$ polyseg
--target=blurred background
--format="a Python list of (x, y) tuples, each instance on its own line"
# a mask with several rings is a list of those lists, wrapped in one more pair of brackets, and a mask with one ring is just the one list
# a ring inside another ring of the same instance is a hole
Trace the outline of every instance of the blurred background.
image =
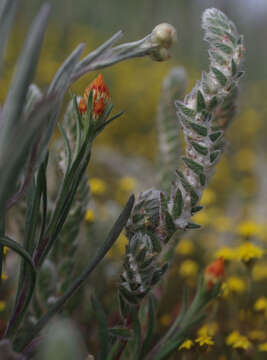
[[(172, 67), (183, 66), (188, 76), (187, 93), (191, 90), (202, 71), (208, 69), (207, 44), (202, 40), (201, 15), (206, 7), (216, 7), (224, 11), (236, 24), (240, 33), (245, 36), (246, 55), (244, 66), (246, 73), (242, 81), (236, 119), (228, 130), (226, 150), (208, 190), (204, 194), (201, 204), (206, 208), (195, 217), (195, 222), (203, 225), (203, 229), (186, 234), (177, 248), (177, 258), (168, 282), (172, 296), (167, 298), (170, 303), (163, 302), (159, 322), (164, 329), (172, 320), (166, 309), (171, 308), (175, 311), (181, 288), (181, 280), (185, 280), (189, 287), (194, 288), (199, 268), (203, 267), (221, 247), (237, 245), (251, 238), (258, 246), (266, 249), (267, 233), (266, 217), (267, 213), (267, 144), (266, 140), (267, 130), (267, 69), (266, 65), (267, 51), (267, 0), (137, 0), (133, 1), (117, 0), (50, 0), (53, 10), (45, 40), (35, 82), (45, 90), (59, 66), (73, 49), (82, 41), (86, 44), (85, 53), (90, 52), (121, 28), (125, 33), (123, 41), (132, 41), (145, 37), (158, 23), (169, 22), (177, 29), (178, 41), (172, 50), (172, 59), (163, 63), (154, 62), (149, 58), (131, 60), (104, 70), (102, 74), (110, 90), (115, 111), (125, 110), (124, 115), (109, 126), (97, 140), (89, 169), (92, 197), (85, 219), (85, 230), (94, 236), (107, 230), (132, 191), (136, 193), (151, 186), (157, 186), (157, 148), (156, 117), (162, 81)], [(44, 0), (26, 0), (21, 4), (7, 54), (0, 101), (5, 98), (5, 86), (10, 80), (16, 59), (31, 21)], [(107, 307), (117, 299), (107, 297), (108, 292), (116, 286), (125, 244), (125, 237), (121, 236), (120, 240), (110, 253), (101, 276), (106, 279), (99, 290)], [(238, 296), (246, 292), (246, 273), (235, 264), (233, 268), (234, 279), (230, 293)], [(260, 261), (255, 266), (252, 275), (256, 285), (253, 300), (261, 294), (261, 284), (267, 280), (267, 265)], [(89, 73), (72, 88), (76, 94), (82, 95), (85, 88), (98, 73)], [(89, 318), (76, 311), (76, 316), (85, 328)], [(240, 308), (242, 301), (236, 298), (231, 313)], [(244, 316), (236, 326), (241, 326)], [(84, 310), (90, 305), (84, 304)], [(98, 288), (97, 282), (93, 285)]]

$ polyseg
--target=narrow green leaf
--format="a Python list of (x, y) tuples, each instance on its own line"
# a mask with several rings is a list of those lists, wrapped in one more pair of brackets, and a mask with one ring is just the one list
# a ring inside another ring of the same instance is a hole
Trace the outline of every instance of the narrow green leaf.
[(200, 164), (189, 158), (185, 157), (183, 157), (183, 160), (186, 165), (193, 171), (198, 175), (202, 174), (204, 170), (203, 166)]
[(122, 212), (104, 242), (88, 265), (88, 266), (81, 274), (73, 283), (69, 289), (53, 304), (45, 315), (37, 322), (33, 328), (25, 338), (19, 345), (19, 351), (23, 350), (26, 345), (32, 340), (55, 314), (63, 308), (65, 304), (70, 298), (81, 286), (85, 284), (89, 276), (110, 249), (117, 239), (123, 228), (126, 224), (130, 215), (132, 208), (134, 204), (134, 196), (132, 195), (129, 199)]
[(213, 152), (210, 154), (210, 162), (213, 163), (217, 158), (221, 152), (221, 151), (218, 150)]
[(1, 4), (0, 5), (0, 72), (1, 74), (3, 60), (4, 56), (4, 52), (11, 27), (13, 23), (16, 10), (18, 2), (17, 0), (2, 0)]
[(191, 213), (193, 214), (197, 212), (198, 212), (203, 209), (203, 206), (196, 206), (192, 208)]
[(207, 155), (208, 153), (208, 148), (204, 147), (205, 146), (200, 145), (196, 142), (192, 141), (191, 143), (195, 150), (202, 155)]
[(208, 132), (207, 128), (204, 126), (199, 125), (193, 122), (189, 122), (191, 121), (188, 122), (190, 126), (197, 134), (205, 137), (206, 135), (207, 137)]
[(206, 108), (206, 105), (205, 100), (201, 91), (199, 90), (198, 89), (197, 96), (197, 112), (200, 112)]
[(6, 146), (8, 140), (10, 142), (10, 134), (12, 133), (12, 129), (22, 122), (22, 117), (21, 117), (28, 89), (33, 79), (37, 64), (47, 24), (50, 11), (50, 7), (46, 4), (41, 9), (34, 21), (29, 31), (21, 54), (17, 62), (15, 75), (14, 76), (6, 100), (4, 107), (4, 112), (3, 116), (5, 120), (1, 129), (0, 137), (1, 151), (2, 152)]
[(178, 109), (185, 115), (188, 117), (192, 118), (196, 115), (196, 111), (187, 107), (185, 104), (178, 100), (174, 102), (176, 103), (175, 104)]
[(139, 358), (138, 360), (143, 360), (145, 357), (149, 349), (149, 347), (153, 339), (154, 330), (155, 324), (155, 311), (154, 304), (153, 295), (151, 295), (149, 296), (148, 305), (148, 311), (146, 332), (145, 337)]
[(190, 185), (184, 176), (183, 173), (178, 170), (176, 171), (178, 175), (185, 190), (190, 194), (191, 198), (191, 205), (194, 206), (195, 206), (199, 199), (199, 198), (193, 187)]
[(211, 68), (214, 74), (219, 82), (222, 86), (225, 86), (227, 82), (227, 78), (226, 77), (221, 71), (214, 67)]
[(100, 343), (99, 359), (102, 360), (106, 360), (108, 355), (109, 330), (107, 324), (107, 318), (105, 313), (100, 303), (97, 298), (92, 297), (91, 300), (93, 309), (97, 319), (99, 329)]
[(132, 332), (129, 328), (125, 328), (121, 327), (117, 326), (119, 327), (113, 327), (108, 329), (110, 335), (117, 338), (124, 339), (130, 339), (132, 336)]
[(232, 55), (233, 54), (233, 50), (232, 47), (229, 46), (225, 44), (221, 43), (217, 43), (216, 42), (215, 47), (223, 52), (228, 55)]
[(186, 229), (200, 229), (201, 227), (201, 225), (189, 222), (186, 227)]
[(172, 213), (172, 214), (174, 218), (178, 218), (181, 214), (182, 213), (183, 201), (182, 194), (179, 188), (178, 187), (175, 195), (173, 208)]
[(209, 109), (212, 110), (218, 105), (218, 100), (216, 96), (213, 96), (211, 100), (210, 101), (210, 102), (208, 106)]
[(209, 135), (211, 136), (209, 136), (212, 142), (215, 142), (223, 136), (224, 132), (222, 131), (218, 131), (213, 133)]

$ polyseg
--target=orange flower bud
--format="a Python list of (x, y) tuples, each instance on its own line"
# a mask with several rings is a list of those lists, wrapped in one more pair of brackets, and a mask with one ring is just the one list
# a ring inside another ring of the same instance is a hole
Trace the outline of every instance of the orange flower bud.
[(78, 106), (78, 109), (81, 114), (85, 113), (87, 110), (87, 106), (86, 102), (84, 98), (81, 98)]
[(89, 95), (92, 90), (93, 93), (93, 109), (92, 113), (94, 120), (98, 119), (104, 112), (107, 104), (108, 104), (111, 98), (110, 95), (108, 88), (105, 83), (102, 74), (99, 74), (85, 90), (83, 99), (81, 99), (79, 106), (79, 111), (82, 113), (86, 112), (87, 108), (87, 104)]
[(215, 284), (216, 284), (222, 281), (224, 274), (224, 259), (221, 257), (219, 258), (206, 267), (204, 274), (204, 280), (210, 290)]

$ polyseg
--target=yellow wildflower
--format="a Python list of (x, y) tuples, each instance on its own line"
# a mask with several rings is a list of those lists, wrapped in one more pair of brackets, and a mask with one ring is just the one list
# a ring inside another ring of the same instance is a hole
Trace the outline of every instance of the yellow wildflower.
[(249, 242), (246, 242), (238, 248), (236, 249), (237, 255), (238, 258), (242, 261), (246, 263), (252, 260), (258, 259), (262, 257), (264, 252), (261, 248), (256, 246), (253, 244)]
[(252, 346), (251, 342), (247, 339), (248, 338), (244, 336), (240, 336), (240, 337), (232, 346), (233, 348), (247, 350)]
[(262, 231), (262, 226), (259, 224), (251, 220), (247, 220), (239, 224), (238, 228), (237, 229), (237, 233), (245, 237), (257, 236), (261, 235)]
[(6, 273), (2, 272), (1, 276), (1, 280), (4, 281), (8, 279), (8, 277)]
[(188, 239), (181, 239), (178, 244), (176, 248), (176, 253), (184, 256), (192, 254), (194, 251), (194, 245), (192, 241)]
[(246, 337), (242, 335), (237, 331), (232, 331), (234, 332), (230, 333), (226, 339), (226, 344), (233, 347), (234, 348), (242, 349), (246, 350), (251, 347), (251, 343)]
[(168, 314), (163, 314), (160, 318), (160, 324), (165, 327), (169, 326), (171, 322), (171, 316)]
[(239, 339), (240, 335), (241, 334), (237, 331), (235, 331), (231, 332), (227, 337), (226, 340), (226, 344), (229, 345), (233, 345), (233, 343), (237, 341)]
[(188, 339), (187, 339), (179, 346), (178, 350), (182, 350), (184, 349), (188, 350), (194, 346), (194, 344), (192, 340)]
[(214, 345), (214, 341), (213, 341), (211, 336), (207, 335), (203, 335), (205, 336), (199, 336), (195, 341), (197, 344), (198, 342), (200, 346), (206, 346), (204, 345), (210, 346)]
[(258, 281), (266, 280), (267, 278), (267, 264), (255, 264), (252, 271), (252, 276), (253, 280)]
[(241, 278), (237, 276), (230, 276), (232, 277), (227, 278), (226, 282), (226, 286), (229, 292), (232, 293), (240, 294), (243, 293), (246, 289), (246, 285), (245, 281)]
[(101, 195), (105, 193), (106, 191), (106, 184), (102, 179), (98, 178), (94, 177), (96, 178), (91, 178), (89, 182), (90, 184), (90, 190), (93, 195)]
[(3, 249), (3, 255), (6, 256), (6, 255), (9, 250), (10, 249), (6, 246), (4, 246)]
[(267, 298), (265, 297), (261, 297), (255, 302), (254, 306), (254, 310), (259, 311), (265, 311), (267, 315)]
[(198, 265), (195, 261), (191, 260), (188, 259), (188, 260), (183, 261), (180, 266), (179, 272), (181, 276), (186, 278), (189, 277), (194, 277), (197, 275), (198, 269)]
[(86, 212), (85, 217), (85, 221), (91, 223), (92, 221), (93, 223), (95, 219), (95, 215), (93, 210), (92, 209), (88, 209)]
[(235, 249), (228, 247), (224, 247), (220, 249), (215, 253), (216, 258), (218, 258), (222, 257), (225, 261), (229, 261), (234, 260), (235, 256), (236, 258), (236, 253)]
[(120, 190), (121, 190), (125, 192), (131, 192), (137, 185), (137, 181), (134, 177), (126, 176), (127, 177), (123, 177), (119, 180), (119, 184)]
[(214, 191), (208, 188), (204, 190), (201, 200), (201, 204), (205, 206), (206, 204), (206, 206), (211, 204), (215, 202), (216, 198), (216, 195)]
[(267, 342), (263, 343), (258, 345), (258, 350), (261, 352), (267, 352)]
[(253, 330), (249, 331), (248, 336), (251, 340), (256, 341), (262, 341), (264, 340), (266, 336), (264, 331), (255, 329), (256, 330)]
[(5, 301), (0, 301), (0, 312), (5, 310), (6, 306), (6, 305)]
[(212, 323), (205, 324), (200, 328), (198, 329), (197, 334), (199, 337), (204, 336), (209, 336), (213, 337), (216, 333), (218, 330), (218, 324), (215, 322), (210, 322)]

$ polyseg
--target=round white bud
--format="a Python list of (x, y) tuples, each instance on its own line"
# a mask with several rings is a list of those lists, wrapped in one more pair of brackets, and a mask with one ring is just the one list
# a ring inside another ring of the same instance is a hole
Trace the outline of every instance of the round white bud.
[(176, 30), (173, 26), (168, 23), (161, 23), (154, 28), (151, 34), (151, 39), (152, 43), (160, 46), (166, 48), (170, 48), (177, 39), (177, 35)]

